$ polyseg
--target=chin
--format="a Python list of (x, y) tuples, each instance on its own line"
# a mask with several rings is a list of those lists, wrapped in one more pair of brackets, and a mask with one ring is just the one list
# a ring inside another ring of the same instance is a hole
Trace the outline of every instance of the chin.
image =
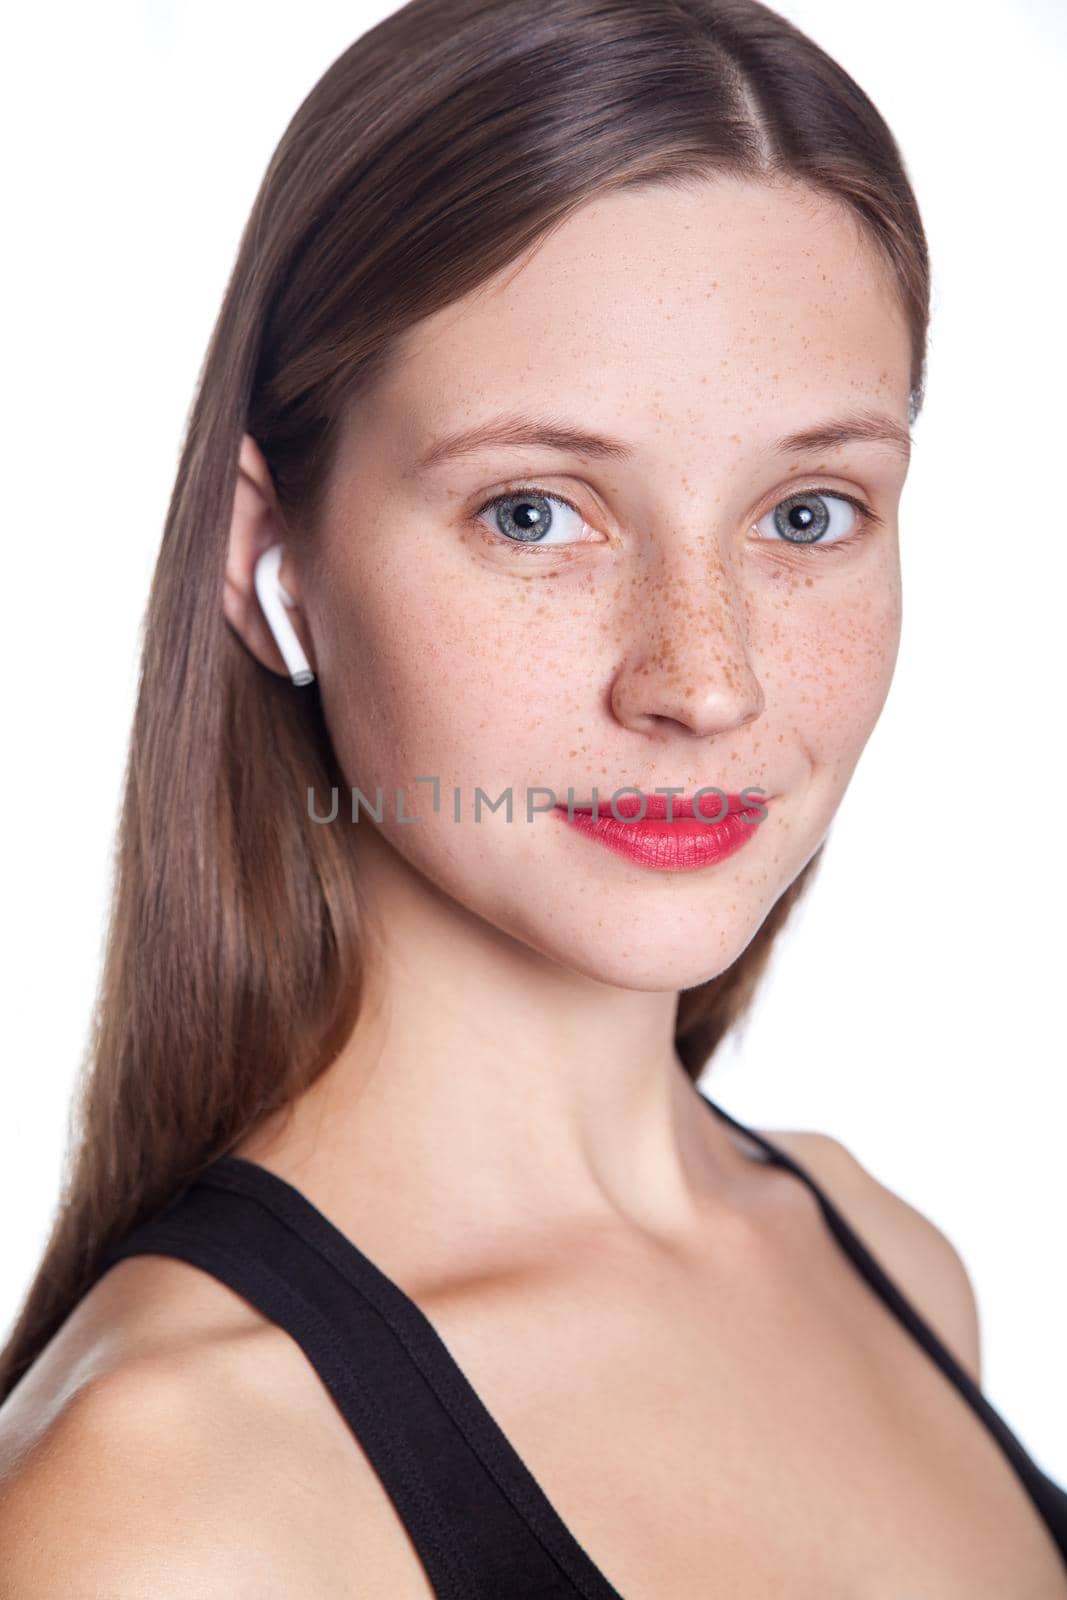
[(577, 918), (570, 919), (562, 938), (560, 918), (553, 922), (550, 936), (527, 925), (517, 936), (560, 966), (611, 987), (646, 992), (679, 991), (706, 983), (728, 969), (744, 950), (760, 928), (769, 908), (760, 905), (745, 919), (725, 919), (706, 914), (679, 917), (677, 909), (650, 915), (638, 907), (616, 919), (609, 910), (600, 912), (592, 926), (583, 926)]

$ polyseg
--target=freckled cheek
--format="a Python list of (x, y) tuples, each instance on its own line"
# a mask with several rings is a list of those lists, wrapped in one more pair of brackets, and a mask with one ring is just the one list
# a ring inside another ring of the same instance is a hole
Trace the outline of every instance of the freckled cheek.
[[(580, 652), (564, 658), (550, 643), (561, 638), (557, 617), (550, 627), (538, 583), (484, 589), (437, 571), (429, 582), (416, 582), (411, 575), (380, 575), (362, 588), (363, 599), (338, 609), (331, 622), (322, 687), (327, 726), (347, 782), (381, 783), (385, 790), (423, 774), (470, 789), (495, 782), (538, 781), (545, 748), (559, 744), (550, 729), (562, 714), (581, 664)], [(574, 629), (563, 632), (573, 642)]]
[(770, 705), (776, 704), (812, 751), (845, 752), (866, 741), (886, 700), (897, 660), (902, 617), (899, 571), (887, 563), (886, 570), (853, 585), (823, 590), (815, 595), (801, 586), (789, 608), (775, 610), (761, 637), (757, 664)]

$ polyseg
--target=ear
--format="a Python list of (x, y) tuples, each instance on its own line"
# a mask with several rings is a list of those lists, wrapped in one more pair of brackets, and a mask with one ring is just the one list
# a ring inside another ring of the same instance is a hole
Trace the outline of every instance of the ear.
[[(246, 432), (240, 447), (224, 585), (223, 608), (227, 621), (258, 661), (281, 676), (288, 677), (288, 671), (261, 609), (254, 587), (255, 561), (276, 542), (285, 545), (285, 531), (266, 460), (256, 442)], [(313, 671), (316, 664), (302, 607), (298, 574), (290, 552), (285, 547), (279, 574), (281, 583), (295, 604), (286, 610)]]

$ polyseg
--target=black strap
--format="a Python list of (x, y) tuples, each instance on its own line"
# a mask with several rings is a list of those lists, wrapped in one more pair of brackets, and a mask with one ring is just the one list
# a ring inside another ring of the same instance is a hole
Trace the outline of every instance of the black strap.
[(798, 1176), (814, 1195), (834, 1236), (865, 1278), (956, 1387), (995, 1438), (1035, 1504), (1061, 1555), (1067, 1560), (1067, 1492), (1041, 1471), (971, 1376), (868, 1249), (811, 1174), (784, 1150), (761, 1134), (736, 1119), (700, 1090), (701, 1095), (713, 1112), (765, 1149), (772, 1161)]
[(300, 1343), (375, 1469), (420, 1557), (436, 1596), (452, 1600), (622, 1600), (566, 1529), (465, 1381), (449, 1352), (419, 1308), (293, 1188), (261, 1165), (225, 1156), (209, 1167), (156, 1218), (141, 1224), (106, 1253), (100, 1271), (127, 1254), (156, 1253), (182, 1258), (226, 1283)]

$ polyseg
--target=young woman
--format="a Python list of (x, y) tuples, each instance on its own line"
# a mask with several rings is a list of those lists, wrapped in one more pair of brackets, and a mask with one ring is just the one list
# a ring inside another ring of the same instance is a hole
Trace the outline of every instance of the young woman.
[(357, 41), (326, 73), (287, 128), (258, 195), (201, 373), (153, 585), (128, 777), (113, 920), (75, 1157), (52, 1239), (4, 1354), (0, 1441), (0, 1591), (13, 1597), (546, 1597), (1041, 1600), (1067, 1597), (1067, 1495), (1039, 1470), (981, 1392), (974, 1298), (951, 1243), (828, 1137), (745, 1129), (696, 1084), (753, 995), (773, 943), (804, 888), (891, 682), (902, 616), (896, 514), (922, 391), (930, 277), (923, 228), (893, 137), (863, 91), (810, 40), (754, 0), (414, 0)]

